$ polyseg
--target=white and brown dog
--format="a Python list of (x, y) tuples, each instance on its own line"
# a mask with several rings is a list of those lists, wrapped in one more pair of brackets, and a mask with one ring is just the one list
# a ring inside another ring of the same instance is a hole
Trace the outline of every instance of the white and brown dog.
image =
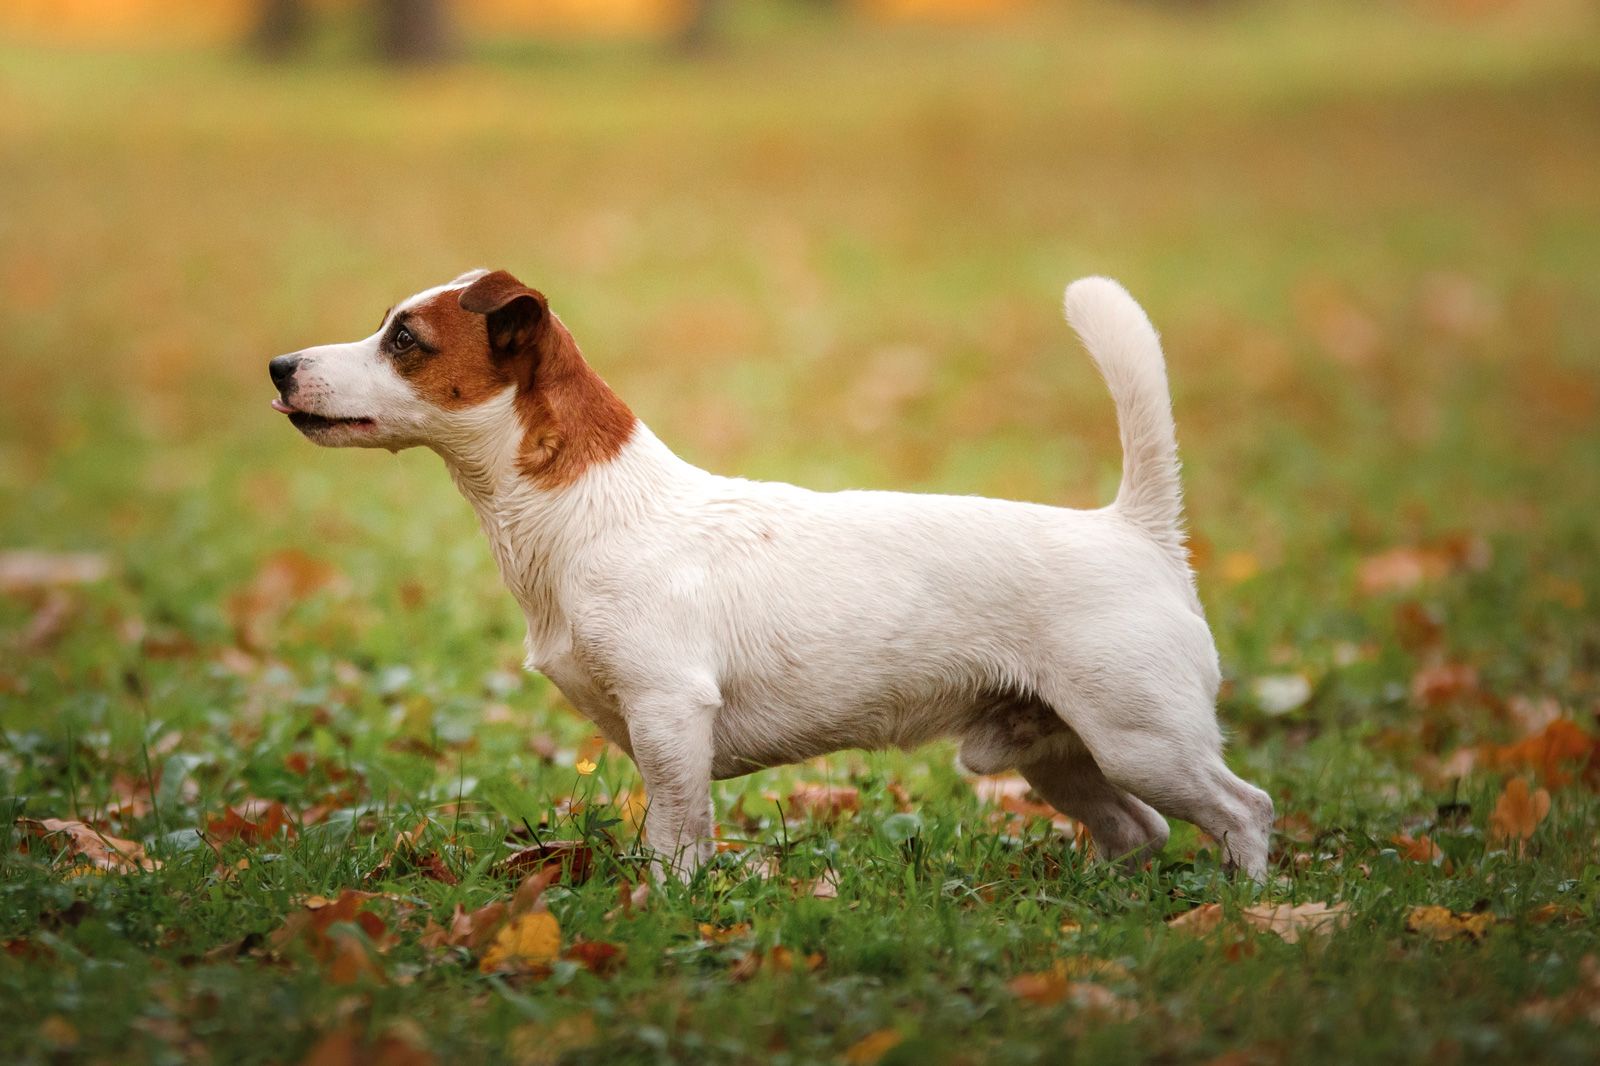
[(1125, 476), (1114, 504), (1091, 512), (981, 498), (856, 491), (830, 493), (714, 475), (682, 461), (647, 429), (589, 366), (544, 296), (505, 272), (475, 271), (404, 301), (364, 341), (311, 348), (271, 360), (275, 408), (318, 445), (434, 449), (478, 514), (505, 582), (527, 616), (527, 665), (545, 674), (602, 733), (636, 760), (650, 797), (645, 834), (659, 857), (685, 876), (713, 851), (710, 782), (851, 747), (913, 747), (945, 735), (959, 738), (961, 763), (979, 774), (1017, 768), (1045, 800), (1088, 825), (1100, 855), (1138, 859), (1164, 846), (1167, 814), (1195, 823), (1221, 842), (1229, 864), (1264, 877), (1273, 802), (1225, 767), (1215, 709), (1219, 664), (1185, 552), (1174, 425), (1159, 338), (1139, 306), (1112, 280), (1085, 278), (1066, 289), (1066, 313), (1108, 382), (1121, 428)]

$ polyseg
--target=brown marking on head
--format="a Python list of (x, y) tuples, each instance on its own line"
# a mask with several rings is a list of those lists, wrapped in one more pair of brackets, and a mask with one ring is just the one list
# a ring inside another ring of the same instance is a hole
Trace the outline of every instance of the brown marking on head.
[[(463, 310), (454, 291), (447, 290), (403, 310), (387, 326), (383, 342), (390, 349), (396, 369), (426, 400), (444, 409), (460, 409), (486, 402), (514, 382), (513, 369), (505, 360), (496, 357), (491, 349), (483, 316)], [(394, 341), (404, 330), (415, 339), (415, 346), (401, 350)]]
[(457, 307), (478, 320), (491, 363), (505, 372), (517, 388), (515, 406), (525, 434), (517, 463), (522, 474), (543, 489), (559, 488), (576, 480), (589, 466), (615, 458), (632, 435), (637, 419), (587, 363), (570, 333), (549, 309), (546, 298), (503, 270), (481, 276), (458, 292)]

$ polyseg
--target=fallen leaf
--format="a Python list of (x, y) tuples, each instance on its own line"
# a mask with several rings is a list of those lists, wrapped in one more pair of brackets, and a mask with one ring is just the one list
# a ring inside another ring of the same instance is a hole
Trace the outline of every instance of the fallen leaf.
[(283, 833), (289, 836), (296, 835), (295, 821), (282, 803), (264, 801), (248, 802), (252, 804), (244, 812), (231, 806), (226, 807), (223, 815), (210, 817), (206, 823), (206, 831), (216, 844), (238, 839), (247, 844), (259, 844)]
[(348, 984), (366, 977), (378, 982), (385, 981), (385, 974), (373, 954), (386, 952), (398, 939), (382, 916), (365, 908), (371, 902), (393, 898), (382, 894), (345, 889), (334, 900), (316, 894), (303, 900), (300, 909), (289, 914), (282, 925), (268, 937), (268, 948), (276, 954), (298, 944), (324, 968), (333, 984)]
[(1453, 704), (1479, 702), (1483, 697), (1477, 670), (1468, 664), (1440, 662), (1424, 666), (1413, 675), (1411, 686), (1411, 701), (1422, 708), (1433, 709)]
[(1414, 838), (1406, 834), (1398, 834), (1390, 840), (1401, 856), (1410, 861), (1438, 865), (1442, 864), (1444, 860), (1443, 852), (1428, 836), (1424, 835)]
[(1559, 718), (1550, 722), (1542, 731), (1519, 742), (1504, 746), (1487, 746), (1481, 752), (1484, 762), (1490, 767), (1509, 770), (1531, 770), (1537, 772), (1544, 783), (1553, 788), (1563, 787), (1574, 779), (1577, 764), (1586, 762), (1600, 752), (1600, 743), (1569, 719)]
[(505, 972), (527, 972), (547, 965), (560, 957), (561, 943), (561, 931), (557, 919), (547, 911), (534, 911), (516, 916), (499, 930), (480, 962), (479, 968), (482, 973)]
[(11, 593), (30, 592), (98, 582), (109, 576), (111, 567), (106, 556), (92, 553), (59, 553), (20, 549), (0, 552), (0, 592)]
[(251, 652), (262, 652), (270, 645), (271, 630), (293, 605), (319, 591), (344, 587), (348, 583), (334, 567), (301, 551), (291, 549), (273, 554), (264, 559), (252, 580), (229, 598), (228, 611), (239, 647)]
[(147, 856), (142, 844), (108, 835), (80, 821), (20, 818), (15, 824), (36, 838), (56, 843), (65, 843), (70, 856), (87, 860), (94, 869), (105, 872), (121, 873), (136, 869), (151, 871), (160, 867), (160, 861)]
[(843, 1054), (843, 1060), (850, 1066), (874, 1066), (891, 1050), (904, 1040), (904, 1036), (896, 1030), (886, 1028), (871, 1033), (851, 1045)]
[(1441, 538), (1424, 545), (1397, 547), (1362, 559), (1357, 568), (1357, 584), (1362, 594), (1373, 595), (1411, 590), (1426, 582), (1435, 581), (1452, 573), (1469, 570), (1480, 571), (1487, 568), (1491, 559), (1490, 547), (1482, 538), (1469, 535), (1455, 535)]
[(644, 907), (650, 896), (650, 884), (647, 880), (641, 882), (636, 886), (631, 887), (625, 882), (618, 885), (619, 905), (604, 914), (604, 920), (611, 921), (619, 917), (631, 917), (633, 911)]
[(1424, 905), (1411, 908), (1406, 914), (1405, 927), (1408, 932), (1415, 933), (1436, 941), (1445, 941), (1461, 938), (1477, 941), (1483, 939), (1496, 920), (1493, 914), (1488, 912), (1472, 913), (1456, 913), (1445, 907), (1434, 905)]
[(580, 941), (571, 945), (562, 956), (566, 959), (577, 962), (594, 974), (604, 976), (612, 973), (619, 968), (625, 957), (624, 949), (618, 945), (602, 941)]
[(34, 612), (18, 641), (18, 645), (24, 652), (39, 653), (53, 646), (65, 632), (77, 609), (77, 601), (70, 595), (59, 589), (52, 589), (44, 596), (43, 601)]
[(821, 820), (830, 820), (858, 810), (860, 805), (859, 792), (855, 787), (814, 784), (802, 784), (796, 786), (789, 796), (788, 805), (791, 811), (796, 814)]
[(325, 1034), (312, 1048), (301, 1062), (301, 1066), (432, 1066), (437, 1061), (426, 1046), (426, 1038), (419, 1027), (409, 1019), (398, 1019), (389, 1023), (388, 1028), (369, 1043), (365, 1042), (360, 1028), (355, 1022), (349, 1022)]
[(1516, 844), (1518, 854), (1522, 854), (1526, 843), (1551, 810), (1551, 796), (1543, 787), (1530, 793), (1526, 779), (1515, 776), (1508, 782), (1490, 817), (1490, 837), (1492, 841)]
[(592, 874), (594, 866), (594, 854), (591, 846), (582, 841), (560, 840), (545, 842), (521, 849), (496, 863), (493, 870), (496, 875), (506, 878), (522, 878), (545, 869), (554, 869), (556, 876), (575, 884), (586, 882)]
[[(1327, 935), (1345, 926), (1349, 919), (1346, 905), (1341, 903), (1310, 902), (1297, 905), (1256, 905), (1243, 908), (1237, 913), (1241, 924), (1257, 931), (1274, 934), (1288, 943), (1297, 943), (1303, 935)], [(1168, 921), (1167, 926), (1197, 935), (1207, 935), (1225, 925), (1227, 916), (1220, 904), (1211, 903), (1194, 908)]]

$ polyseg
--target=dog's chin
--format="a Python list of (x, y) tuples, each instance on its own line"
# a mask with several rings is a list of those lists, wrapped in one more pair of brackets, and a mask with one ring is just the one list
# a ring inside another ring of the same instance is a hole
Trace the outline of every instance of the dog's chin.
[(320, 445), (333, 447), (346, 446), (382, 446), (376, 420), (364, 417), (329, 417), (305, 411), (296, 410), (288, 413), (288, 418), (292, 425), (310, 440)]

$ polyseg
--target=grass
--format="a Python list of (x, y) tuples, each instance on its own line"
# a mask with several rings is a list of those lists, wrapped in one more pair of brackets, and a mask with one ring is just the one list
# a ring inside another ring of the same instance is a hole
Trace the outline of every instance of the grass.
[[(0, 1056), (9, 1061), (353, 1061), (347, 1035), (384, 1061), (830, 1061), (1080, 1062), (1593, 1061), (1599, 804), (1580, 770), (1514, 754), (1553, 712), (1592, 735), (1600, 699), (1599, 370), (1592, 335), (1600, 314), (1600, 66), (1595, 23), (1569, 4), (1534, 4), (1474, 21), (1393, 5), (1230, 7), (1200, 17), (1100, 6), (964, 32), (790, 24), (692, 64), (626, 47), (561, 54), (494, 48), (464, 67), (402, 78), (328, 57), (280, 70), (213, 53), (0, 48), (0, 345), (0, 548), (92, 552), (110, 564), (105, 581), (12, 589), (0, 603)], [(1271, 791), (1283, 816), (1273, 883), (1261, 892), (1218, 876), (1214, 846), (1182, 825), (1160, 860), (1131, 876), (1090, 861), (1043, 820), (999, 812), (951, 768), (951, 749), (847, 754), (718, 786), (728, 850), (701, 880), (619, 912), (641, 860), (618, 796), (637, 782), (620, 755), (579, 774), (587, 732), (542, 679), (519, 675), (521, 625), (470, 516), (431, 456), (316, 452), (268, 411), (263, 361), (278, 351), (367, 332), (393, 299), (478, 264), (507, 266), (546, 290), (597, 366), (664, 439), (710, 468), (809, 483), (986, 493), (1085, 506), (1109, 499), (1119, 472), (1109, 400), (1055, 313), (1061, 284), (1087, 271), (1118, 275), (1144, 300), (1167, 340), (1202, 588), (1228, 673), (1221, 709), (1238, 771)], [(586, 841), (595, 869), (544, 894), (564, 941), (618, 944), (624, 961), (603, 975), (565, 958), (538, 974), (482, 974), (479, 950), (425, 946), (427, 925), (512, 894), (496, 863), (534, 838)], [(352, 888), (391, 894), (367, 903), (382, 927), (333, 926), (367, 962), (340, 972), (316, 936), (273, 937), (313, 897)], [(79, 819), (146, 846), (160, 868), (102, 873), (27, 831), (23, 818)], [(1344, 928), (1296, 943), (1242, 930), (1243, 909), (1263, 902), (1344, 906)], [(1552, 808), (1524, 845), (1495, 838), (1490, 818), (1509, 779), (1550, 787)], [(1494, 916), (1487, 936), (1435, 941), (1406, 927), (1423, 904)], [(784, 803), (799, 782), (857, 788), (860, 809), (828, 823)], [(272, 801), (310, 824), (254, 841), (223, 816)], [(1209, 937), (1163, 923), (1206, 902), (1229, 916)], [(1384, 558), (1428, 575), (1377, 590)], [(1300, 678), (1310, 697), (1285, 711), (1271, 694)]]

